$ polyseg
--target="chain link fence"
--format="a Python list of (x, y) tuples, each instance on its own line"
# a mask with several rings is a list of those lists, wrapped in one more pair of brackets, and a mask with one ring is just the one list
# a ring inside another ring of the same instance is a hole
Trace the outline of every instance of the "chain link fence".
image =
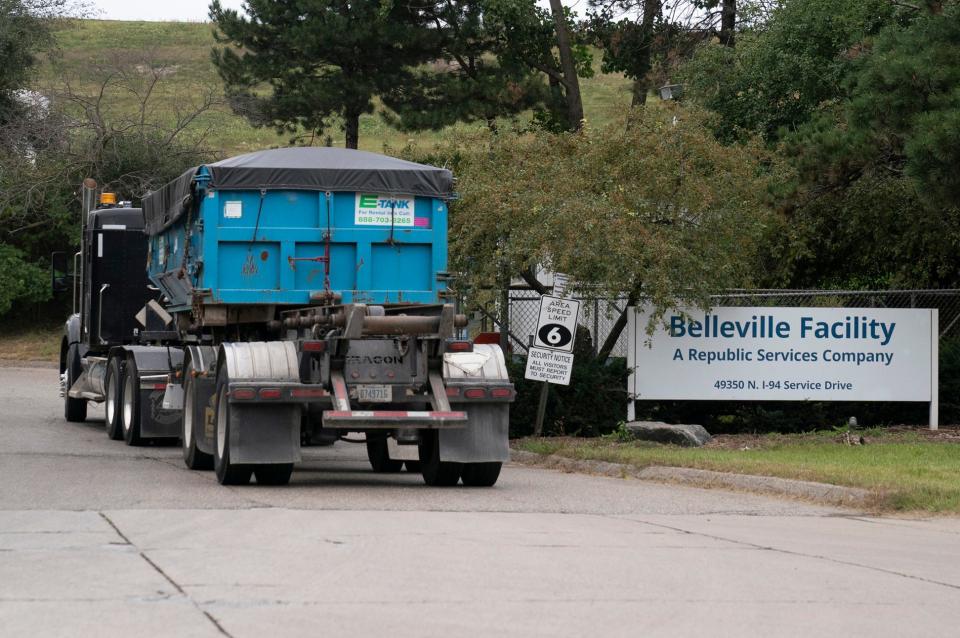
[[(762, 289), (758, 290), (730, 290), (712, 297), (712, 304), (717, 306), (768, 307), (916, 308), (938, 308), (939, 314), (940, 338), (960, 336), (960, 289), (887, 290), (883, 291)], [(532, 290), (510, 290), (507, 320), (510, 344), (515, 353), (525, 353), (535, 334), (540, 305), (540, 295)], [(617, 299), (577, 298), (581, 303), (579, 323), (589, 331), (592, 351), (596, 354), (609, 335), (626, 304), (626, 297)], [(500, 329), (497, 319), (499, 313), (492, 304), (485, 309), (480, 330), (495, 331)], [(627, 352), (627, 333), (622, 331), (611, 353), (612, 357), (625, 357)]]

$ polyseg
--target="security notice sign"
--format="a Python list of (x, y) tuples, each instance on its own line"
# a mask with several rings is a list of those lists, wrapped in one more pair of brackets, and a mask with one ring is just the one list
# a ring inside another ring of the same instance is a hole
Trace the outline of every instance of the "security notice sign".
[(679, 400), (931, 401), (931, 420), (935, 420), (937, 377), (938, 315), (935, 309), (720, 307), (708, 311), (668, 312), (650, 337), (646, 331), (650, 314), (639, 308), (629, 315), (629, 367), (633, 370), (631, 391), (636, 399)]
[(538, 320), (537, 331), (534, 337), (534, 346), (567, 352), (572, 352), (573, 348), (580, 305), (579, 301), (557, 297), (542, 295)]
[(531, 347), (528, 352), (525, 379), (564, 385), (569, 385), (574, 356), (573, 354), (561, 352), (543, 348)]

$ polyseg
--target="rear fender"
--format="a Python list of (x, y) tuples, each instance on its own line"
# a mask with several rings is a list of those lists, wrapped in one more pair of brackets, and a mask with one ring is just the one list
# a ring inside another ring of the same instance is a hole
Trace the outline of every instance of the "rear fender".
[[(512, 399), (503, 401), (454, 404), (453, 409), (467, 411), (468, 423), (467, 428), (439, 430), (439, 453), (441, 461), (460, 462), (503, 462), (509, 460), (509, 403)], [(445, 385), (450, 382), (468, 382), (472, 386), (494, 385), (500, 387), (510, 383), (502, 351), (498, 345), (477, 344), (471, 353), (448, 353), (444, 355), (443, 378)]]
[[(300, 428), (302, 409), (300, 404), (276, 403), (243, 405), (231, 402), (230, 452), (231, 461), (240, 464), (286, 463), (300, 461)], [(254, 382), (299, 383), (299, 356), (294, 341), (275, 341), (271, 342), (246, 342), (221, 344), (218, 357), (218, 379), (223, 366), (230, 382)]]

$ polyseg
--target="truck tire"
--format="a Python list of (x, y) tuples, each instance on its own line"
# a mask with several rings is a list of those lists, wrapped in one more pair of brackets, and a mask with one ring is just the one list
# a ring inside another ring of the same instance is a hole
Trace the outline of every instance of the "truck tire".
[(422, 475), (426, 484), (430, 486), (447, 487), (456, 485), (459, 481), (462, 469), (462, 463), (440, 461), (439, 455), (439, 433), (433, 429), (422, 432), (419, 444), (419, 452)]
[(464, 485), (474, 487), (490, 487), (496, 484), (502, 467), (502, 462), (481, 462), (477, 463), (464, 463), (462, 470), (461, 477)]
[(124, 438), (123, 426), (121, 422), (122, 402), (122, 387), (121, 382), (122, 378), (121, 361), (120, 357), (112, 357), (108, 363), (104, 386), (105, 386), (105, 426), (107, 436), (112, 440), (120, 440)]
[(184, 402), (181, 417), (181, 437), (183, 457), (186, 467), (192, 470), (201, 470), (208, 471), (214, 469), (214, 460), (213, 455), (203, 452), (197, 447), (196, 438), (197, 425), (196, 420), (196, 385), (192, 374), (193, 370), (191, 366), (185, 370), (184, 395)]
[(404, 462), (404, 466), (406, 471), (412, 473), (421, 473), (421, 463), (418, 461), (412, 461), (408, 460)]
[(122, 376), (123, 381), (121, 392), (121, 420), (124, 440), (128, 446), (138, 446), (144, 444), (141, 435), (140, 380), (138, 368), (134, 357), (130, 356), (123, 367)]
[(390, 459), (388, 449), (387, 440), (386, 436), (379, 436), (367, 434), (366, 446), (368, 459), (374, 472), (381, 473), (395, 473), (400, 472), (403, 466), (403, 461)]
[(279, 486), (288, 484), (290, 480), (294, 466), (293, 463), (282, 463), (276, 464), (255, 465), (253, 471), (258, 485)]
[[(68, 394), (64, 394), (64, 416), (66, 421), (71, 422), (85, 422), (87, 414), (87, 400), (70, 398)], [(67, 375), (67, 392), (70, 388), (80, 375), (82, 371), (78, 346), (76, 344), (69, 346), (67, 351), (64, 371)]]
[(218, 482), (223, 485), (247, 485), (250, 481), (253, 470), (251, 466), (231, 463), (229, 445), (231, 413), (236, 409), (229, 403), (227, 394), (229, 383), (229, 379), (227, 375), (227, 365), (223, 363), (218, 374), (216, 390), (217, 401), (216, 410), (216, 441), (214, 457), (214, 468)]

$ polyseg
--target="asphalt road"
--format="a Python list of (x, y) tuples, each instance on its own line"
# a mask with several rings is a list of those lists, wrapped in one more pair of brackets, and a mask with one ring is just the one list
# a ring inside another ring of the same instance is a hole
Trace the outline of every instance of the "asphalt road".
[(850, 512), (755, 496), (509, 466), (494, 489), (428, 489), (417, 475), (372, 475), (360, 445), (308, 449), (289, 487), (224, 488), (210, 474), (185, 469), (178, 447), (131, 448), (105, 438), (101, 411), (92, 409), (86, 425), (63, 422), (55, 369), (0, 368), (0, 635), (5, 636), (391, 636), (947, 636), (960, 632), (960, 519), (878, 519)]

